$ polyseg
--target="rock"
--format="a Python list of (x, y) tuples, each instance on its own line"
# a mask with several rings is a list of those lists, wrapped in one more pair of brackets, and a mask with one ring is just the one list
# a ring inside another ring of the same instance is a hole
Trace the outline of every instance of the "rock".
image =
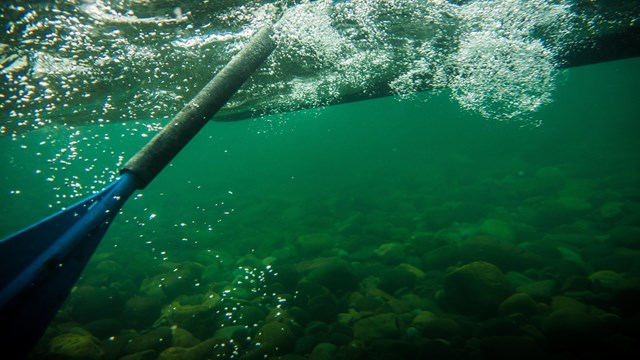
[(313, 319), (323, 321), (330, 322), (334, 321), (338, 313), (338, 300), (331, 294), (320, 294), (309, 299), (307, 303), (307, 309), (312, 316)]
[(592, 283), (595, 289), (598, 289), (606, 291), (612, 291), (618, 288), (622, 284), (625, 279), (625, 275), (609, 270), (601, 270), (593, 273), (588, 276), (588, 278)]
[(159, 298), (142, 295), (137, 295), (128, 299), (125, 304), (123, 312), (123, 316), (127, 326), (135, 328), (144, 328), (153, 324), (158, 318), (161, 312), (161, 303)]
[(459, 261), (461, 257), (460, 250), (458, 246), (454, 244), (448, 244), (434, 249), (423, 255), (422, 259), (424, 265), (424, 269), (429, 270), (445, 270), (446, 268), (455, 264)]
[(438, 316), (433, 313), (429, 311), (421, 311), (412, 319), (411, 323), (417, 327), (418, 328), (419, 328), (434, 320), (438, 319)]
[(539, 281), (536, 281), (532, 283), (519, 286), (516, 290), (520, 292), (525, 293), (529, 296), (536, 301), (543, 302), (547, 301), (552, 297), (556, 283), (554, 280), (543, 280)]
[(330, 289), (334, 292), (347, 291), (352, 291), (357, 289), (358, 287), (359, 278), (351, 264), (346, 261), (339, 259), (332, 259), (311, 271), (307, 276), (307, 279), (312, 282), (315, 282)]
[(201, 275), (201, 280), (204, 282), (210, 283), (223, 281), (228, 274), (224, 269), (221, 264), (217, 263), (212, 263), (212, 264), (205, 266)]
[(585, 313), (588, 312), (589, 308), (586, 304), (567, 296), (562, 295), (558, 295), (552, 297), (551, 304), (551, 311), (565, 310), (570, 311), (581, 312)]
[(640, 227), (632, 226), (617, 226), (610, 231), (611, 241), (615, 244), (619, 246), (625, 247), (636, 250), (640, 249)]
[(119, 360), (153, 360), (157, 359), (158, 355), (158, 353), (154, 350), (148, 350), (140, 352), (123, 356), (118, 359)]
[(413, 321), (423, 337), (430, 339), (440, 339), (449, 340), (455, 336), (460, 334), (461, 328), (457, 322), (452, 319), (444, 318), (439, 318), (434, 316), (420, 315), (427, 312), (423, 310)]
[(236, 313), (237, 317), (235, 321), (236, 324), (252, 327), (256, 324), (261, 321), (265, 318), (266, 314), (261, 308), (257, 306), (245, 305), (238, 309)]
[(253, 338), (251, 342), (252, 349), (247, 353), (247, 358), (264, 358), (281, 354), (286, 353), (292, 349), (296, 341), (296, 338), (290, 328), (285, 324), (277, 322), (268, 322), (261, 327)]
[(104, 339), (108, 338), (112, 336), (118, 335), (122, 328), (122, 325), (120, 321), (116, 319), (100, 319), (95, 321), (88, 323), (84, 325), (84, 329), (91, 333), (94, 336), (100, 339)]
[(572, 247), (583, 247), (594, 243), (594, 239), (593, 235), (589, 234), (581, 233), (552, 233), (544, 236), (540, 241), (544, 244), (549, 244), (555, 247), (561, 245), (568, 245)]
[(413, 289), (418, 282), (418, 279), (415, 273), (408, 271), (403, 268), (384, 269), (380, 274), (380, 281), (379, 288), (388, 293), (392, 294), (401, 289), (409, 290)]
[(561, 292), (577, 292), (592, 291), (593, 285), (590, 279), (586, 277), (582, 276), (569, 276), (564, 282), (561, 287)]
[(416, 278), (419, 282), (425, 280), (426, 276), (425, 272), (413, 265), (405, 263), (403, 263), (396, 266), (396, 269), (404, 271), (410, 273), (414, 274)]
[(320, 360), (324, 359), (329, 360), (333, 358), (333, 356), (337, 349), (337, 346), (331, 343), (323, 342), (316, 345), (313, 349), (310, 356), (310, 360)]
[(611, 202), (607, 202), (600, 207), (600, 215), (604, 218), (609, 220), (618, 218), (624, 215), (623, 209), (625, 204), (622, 202), (609, 201)]
[(354, 325), (354, 338), (365, 342), (369, 342), (375, 339), (392, 338), (398, 337), (399, 329), (395, 318), (395, 314), (391, 313), (384, 313), (382, 314), (375, 315), (358, 320)]
[(575, 220), (575, 213), (571, 211), (554, 199), (547, 199), (537, 204), (535, 209), (536, 211), (530, 221), (532, 225), (536, 226), (542, 230), (551, 229), (564, 224), (569, 224)]
[(97, 338), (90, 335), (68, 334), (64, 334), (54, 337), (49, 344), (49, 353), (62, 359), (83, 360), (100, 360), (105, 358), (105, 352)]
[(85, 323), (104, 318), (118, 318), (124, 307), (124, 299), (121, 294), (111, 289), (103, 287), (87, 286), (78, 286), (72, 293), (69, 299), (68, 308), (70, 309), (69, 316), (75, 321), (81, 323)]
[(210, 339), (190, 348), (178, 347), (170, 347), (161, 352), (157, 359), (160, 360), (201, 360), (217, 358), (232, 358), (237, 355), (233, 354), (234, 349), (233, 345), (219, 340)]
[(404, 260), (405, 256), (405, 248), (403, 244), (396, 242), (382, 244), (373, 251), (380, 259), (383, 263), (388, 264), (396, 264)]
[(304, 256), (317, 256), (326, 250), (330, 250), (334, 246), (334, 242), (330, 235), (325, 233), (314, 233), (303, 235), (298, 237), (297, 242), (299, 246), (301, 254)]
[(512, 242), (514, 241), (515, 237), (514, 231), (511, 225), (505, 221), (500, 219), (490, 218), (483, 221), (480, 226), (478, 230), (479, 234), (486, 235), (493, 237), (501, 241)]
[(149, 332), (137, 337), (132, 338), (127, 344), (124, 350), (124, 353), (131, 354), (148, 350), (152, 350), (161, 351), (170, 346), (172, 338), (172, 332), (170, 328), (166, 327), (161, 327), (150, 330)]
[(165, 272), (145, 281), (151, 283), (151, 286), (156, 286), (162, 289), (167, 298), (171, 300), (181, 295), (194, 293), (195, 291), (199, 289), (196, 284), (201, 276), (204, 268), (201, 264), (189, 261), (179, 264), (173, 265)]
[(407, 241), (407, 248), (408, 252), (419, 255), (427, 253), (437, 248), (445, 245), (448, 243), (447, 239), (443, 237), (433, 233), (420, 232), (416, 232), (411, 235)]
[(349, 296), (348, 301), (349, 307), (362, 312), (374, 312), (384, 305), (385, 302), (383, 298), (375, 296), (364, 295), (358, 292), (354, 292)]
[(176, 347), (186, 347), (186, 348), (195, 346), (199, 344), (200, 340), (194, 336), (187, 330), (177, 327), (172, 329), (171, 346)]
[(494, 265), (490, 263), (477, 261), (465, 265), (449, 273), (444, 280), (444, 290), (447, 304), (452, 308), (461, 313), (468, 315), (481, 315), (485, 316), (494, 313), (497, 309), (499, 304), (512, 293), (512, 288), (504, 274)]
[(600, 320), (591, 314), (567, 308), (554, 311), (545, 319), (542, 325), (542, 331), (549, 342), (556, 348), (567, 350), (579, 350), (588, 347), (590, 342), (597, 342), (599, 338), (603, 335)]
[(484, 261), (494, 264), (502, 269), (509, 270), (521, 270), (538, 265), (542, 261), (539, 257), (525, 251), (518, 246), (510, 242), (486, 235), (468, 237), (460, 246), (461, 259), (466, 262), (479, 261)]
[(586, 198), (579, 196), (561, 196), (557, 198), (557, 202), (570, 213), (583, 213), (591, 210), (593, 206), (591, 204)]
[(214, 293), (189, 296), (181, 296), (163, 309), (161, 315), (163, 320), (167, 325), (171, 326), (175, 325), (188, 331), (198, 338), (205, 339), (211, 335), (214, 329), (209, 325), (216, 322), (216, 316), (217, 306), (221, 298), (220, 296)]
[(498, 309), (498, 314), (502, 316), (507, 316), (515, 314), (521, 314), (528, 317), (536, 313), (538, 308), (537, 304), (528, 294), (524, 293), (515, 293), (510, 296), (501, 303)]

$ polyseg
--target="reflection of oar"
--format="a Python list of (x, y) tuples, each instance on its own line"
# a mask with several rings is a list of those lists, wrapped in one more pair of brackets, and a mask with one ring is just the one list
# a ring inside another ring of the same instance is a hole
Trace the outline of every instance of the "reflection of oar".
[(74, 285), (113, 219), (129, 196), (137, 189), (144, 188), (173, 158), (227, 101), (270, 54), (275, 49), (275, 42), (270, 38), (273, 30), (269, 27), (258, 32), (240, 52), (174, 117), (172, 121), (126, 164), (121, 172), (121, 177), (101, 192), (39, 222), (20, 232), (0, 241), (0, 346), (5, 352), (26, 355), (39, 339)]

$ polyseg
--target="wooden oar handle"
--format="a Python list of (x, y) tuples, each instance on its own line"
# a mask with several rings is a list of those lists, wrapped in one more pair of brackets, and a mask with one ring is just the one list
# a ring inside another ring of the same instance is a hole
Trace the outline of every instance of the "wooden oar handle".
[(136, 176), (138, 190), (147, 186), (153, 179), (201, 129), (211, 118), (235, 93), (271, 53), (277, 47), (272, 37), (273, 30), (270, 26), (257, 32), (243, 48), (187, 105), (150, 141), (124, 165), (120, 173), (131, 172)]

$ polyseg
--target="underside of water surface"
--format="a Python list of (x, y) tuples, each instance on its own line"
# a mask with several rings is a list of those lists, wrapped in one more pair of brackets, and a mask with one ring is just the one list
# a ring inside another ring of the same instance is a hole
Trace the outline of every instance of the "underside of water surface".
[(148, 187), (132, 196), (112, 225), (69, 298), (29, 357), (35, 359), (563, 359), (636, 358), (640, 353), (640, 163), (638, 83), (638, 1), (446, 0), (228, 1), (117, 0), (9, 1), (0, 5), (0, 238), (101, 190), (117, 178), (119, 169), (262, 27), (273, 23), (277, 49), (239, 92)]
[(637, 18), (639, 11), (637, 2), (516, 0), (492, 1), (398, 0), (315, 1), (258, 1), (75, 0), (62, 2), (36, 1), (14, 1), (0, 8), (0, 26), (5, 30), (0, 39), (0, 74), (5, 82), (0, 93), (0, 114), (4, 119), (0, 131), (6, 135), (54, 124), (82, 124), (170, 117), (210, 79), (257, 29), (276, 21), (278, 49), (265, 66), (217, 117), (224, 121), (388, 95), (410, 96), (418, 91), (451, 90), (451, 100), (490, 119), (527, 121), (527, 116), (552, 101), (560, 68), (637, 54), (639, 40)]

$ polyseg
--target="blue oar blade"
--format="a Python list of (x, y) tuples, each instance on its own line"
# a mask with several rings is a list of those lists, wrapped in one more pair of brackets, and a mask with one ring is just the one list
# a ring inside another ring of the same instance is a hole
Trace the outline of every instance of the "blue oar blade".
[[(126, 174), (103, 191), (26, 229), (19, 233), (0, 242), (0, 253), (14, 268), (2, 264), (4, 270), (14, 275), (10, 277), (2, 275), (0, 288), (0, 347), (20, 352), (25, 356), (42, 335), (71, 290), (120, 208), (135, 189), (135, 178), (130, 174)], [(12, 260), (7, 251), (12, 252), (18, 260)]]
[(14, 278), (26, 267), (75, 223), (79, 217), (84, 215), (95, 202), (100, 200), (109, 189), (110, 187), (84, 200), (77, 203), (70, 207), (44, 219), (33, 225), (0, 241), (0, 287), (8, 283)]

